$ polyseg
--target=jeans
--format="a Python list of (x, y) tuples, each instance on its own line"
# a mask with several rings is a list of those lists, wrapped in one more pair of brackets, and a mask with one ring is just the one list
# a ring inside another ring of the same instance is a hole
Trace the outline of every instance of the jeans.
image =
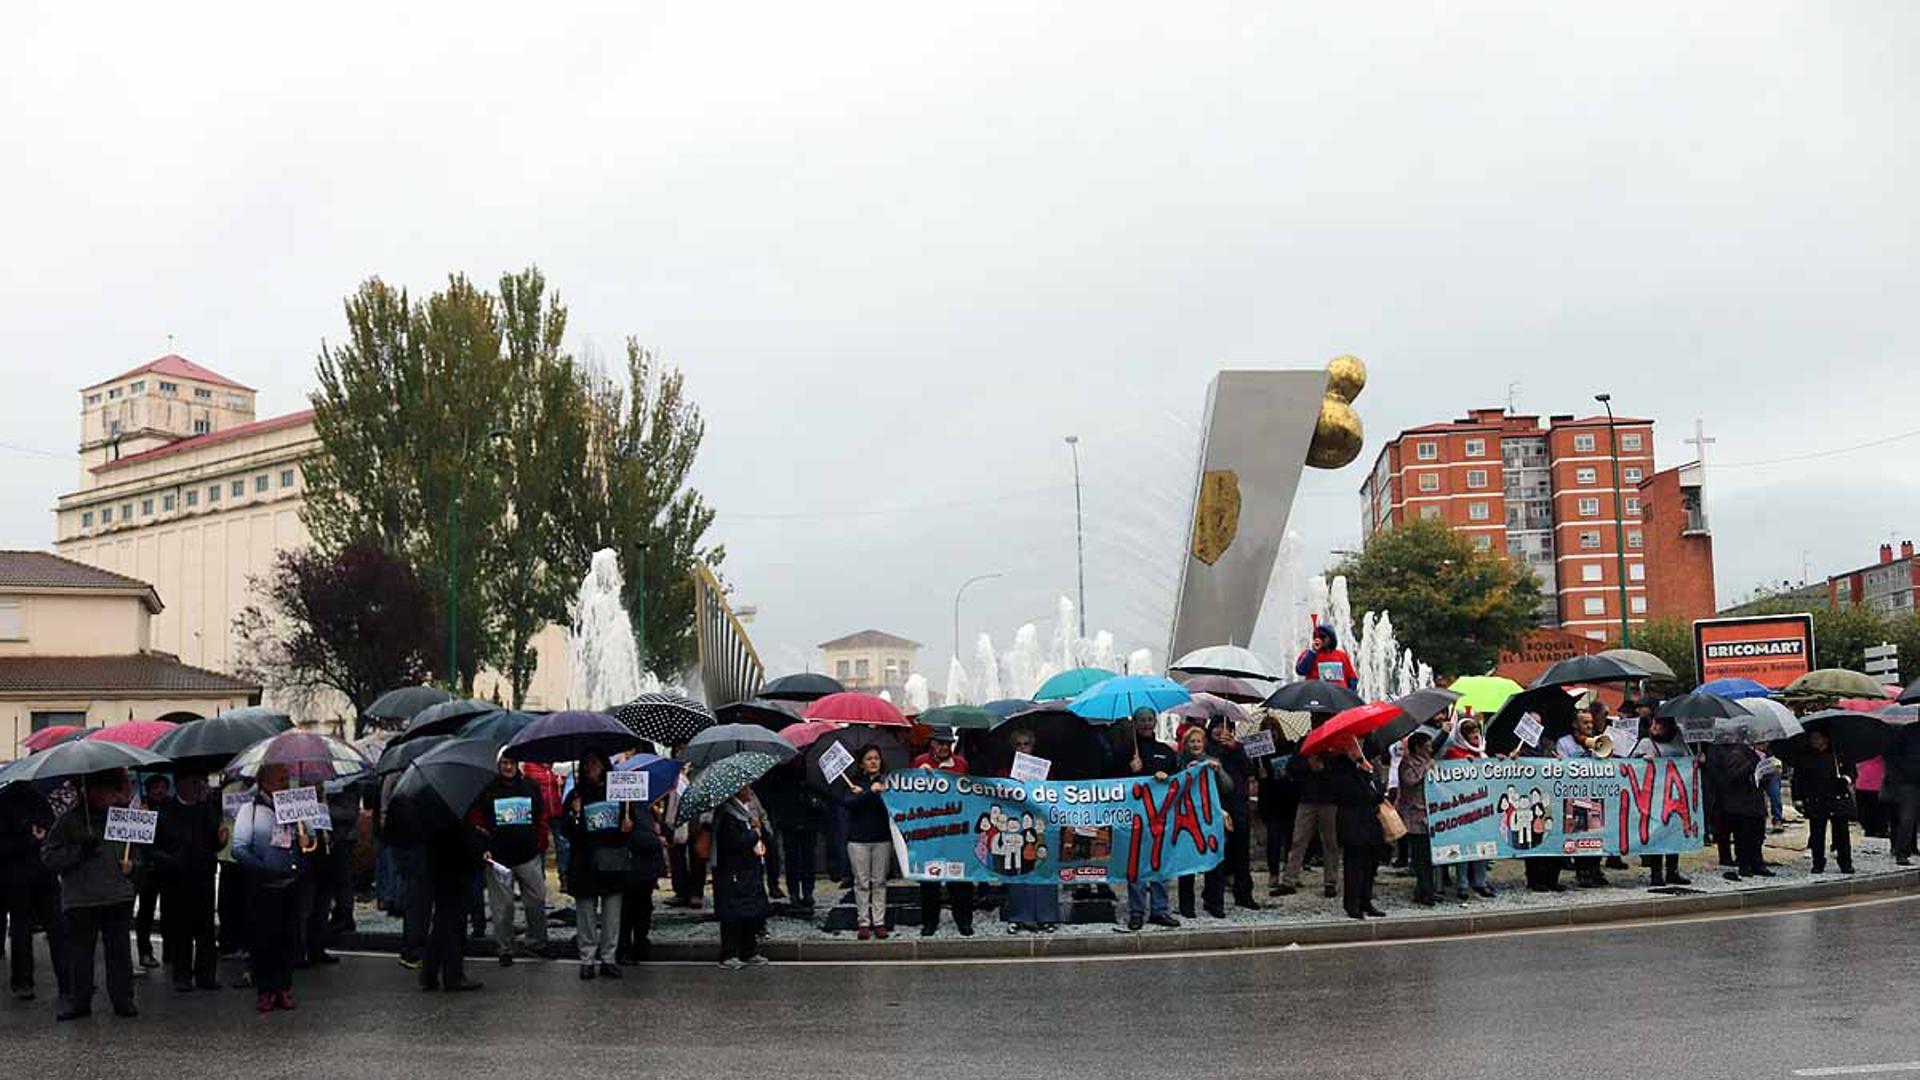
[(1827, 859), (1827, 835), (1829, 823), (1832, 827), (1832, 844), (1839, 868), (1844, 872), (1850, 872), (1853, 868), (1849, 822), (1845, 817), (1809, 816), (1809, 842), (1814, 872), (1823, 872)]
[(404, 891), (395, 851), (392, 846), (383, 843), (376, 850), (374, 871), (375, 877), (375, 894), (377, 906), (384, 910), (393, 911), (403, 910), (404, 900)]
[(1766, 795), (1769, 803), (1772, 821), (1778, 823), (1784, 821), (1784, 809), (1782, 789), (1782, 774), (1777, 771), (1768, 775), (1764, 785)]
[(779, 832), (788, 895), (795, 902), (809, 904), (813, 902), (815, 889), (817, 832), (811, 829), (782, 827)]
[(1488, 887), (1491, 862), (1487, 860), (1477, 860), (1458, 865), (1457, 869), (1460, 875), (1459, 893), (1463, 898), (1469, 889), (1480, 889)]
[(580, 960), (584, 963), (612, 964), (616, 962), (623, 895), (616, 893), (597, 897), (576, 896), (576, 926)]
[(543, 949), (547, 943), (544, 862), (542, 854), (535, 857), (510, 868), (510, 875), (504, 880), (494, 869), (486, 868), (484, 875), (489, 903), (489, 918), (496, 946), (502, 955), (510, 953), (513, 943), (513, 912), (516, 883), (526, 922), (526, 938), (532, 946)]
[[(1002, 912), (1003, 921), (1017, 925), (1034, 926), (1056, 925), (1061, 921), (1059, 889), (1052, 885), (1007, 884), (1007, 901)], [(1161, 884), (1161, 908), (1165, 908), (1164, 884)]]
[(129, 901), (110, 905), (72, 908), (64, 912), (69, 934), (68, 949), (67, 1005), (71, 1008), (89, 1009), (94, 988), (94, 957), (96, 944), (103, 945), (107, 996), (116, 1010), (133, 1008), (132, 969), (129, 935), (132, 928), (134, 904)]
[(1127, 882), (1128, 909), (1130, 917), (1165, 917), (1170, 915), (1166, 883), (1162, 880)]
[(847, 852), (855, 879), (854, 902), (857, 925), (864, 927), (885, 927), (887, 915), (887, 880), (891, 865), (892, 845), (886, 841), (865, 843), (848, 841)]
[(1342, 853), (1338, 840), (1336, 822), (1336, 805), (1320, 803), (1301, 803), (1298, 808), (1289, 848), (1282, 885), (1297, 888), (1308, 845), (1317, 832), (1320, 839), (1323, 855), (1323, 884), (1331, 888), (1338, 879)]

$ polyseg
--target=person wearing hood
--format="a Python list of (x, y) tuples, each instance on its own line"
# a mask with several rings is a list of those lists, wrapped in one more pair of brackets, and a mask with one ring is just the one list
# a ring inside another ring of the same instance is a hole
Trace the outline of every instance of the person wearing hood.
[(1840, 764), (1827, 731), (1816, 729), (1808, 734), (1809, 754), (1795, 763), (1792, 781), (1794, 801), (1809, 823), (1809, 846), (1814, 874), (1825, 873), (1828, 850), (1828, 833), (1831, 826), (1832, 846), (1840, 872), (1847, 875), (1854, 874), (1849, 821), (1856, 811), (1847, 769)]
[(1348, 654), (1338, 647), (1337, 638), (1331, 627), (1323, 625), (1314, 629), (1312, 645), (1301, 653), (1295, 664), (1296, 674), (1305, 679), (1316, 679), (1338, 684), (1350, 690), (1357, 689), (1357, 672)]
[[(1476, 717), (1466, 716), (1457, 721), (1441, 755), (1441, 760), (1476, 760), (1488, 757), (1480, 722)], [(1491, 860), (1473, 860), (1460, 865), (1456, 899), (1463, 901), (1468, 899), (1469, 890), (1484, 898), (1492, 898), (1497, 895), (1490, 883)]]
[[(1299, 800), (1285, 868), (1285, 874), (1277, 893), (1283, 896), (1297, 893), (1302, 868), (1311, 843), (1317, 834), (1321, 845), (1323, 894), (1328, 900), (1338, 896), (1342, 854), (1337, 824), (1337, 799), (1329, 787), (1324, 754), (1309, 757), (1295, 753), (1289, 760), (1285, 772), (1298, 786)], [(1317, 713), (1312, 715), (1312, 726), (1317, 728), (1331, 718), (1331, 713)]]
[(535, 783), (522, 775), (518, 761), (503, 754), (497, 760), (496, 775), (480, 795), (469, 814), (469, 822), (486, 835), (486, 857), (507, 873), (490, 869), (484, 876), (489, 905), (489, 919), (500, 966), (512, 966), (517, 951), (513, 930), (516, 885), (526, 924), (525, 949), (544, 956), (547, 941), (544, 855), (549, 844), (550, 826), (545, 799)]
[(1405, 749), (1398, 763), (1395, 788), (1392, 793), (1396, 808), (1406, 828), (1409, 842), (1409, 859), (1415, 878), (1414, 902), (1432, 908), (1438, 899), (1432, 855), (1425, 784), (1434, 764), (1433, 747), (1434, 731), (1421, 727), (1405, 740)]
[(90, 1016), (93, 990), (95, 945), (103, 946), (107, 994), (116, 1015), (129, 1018), (138, 1015), (132, 988), (132, 960), (130, 940), (137, 891), (131, 870), (131, 845), (107, 844), (103, 838), (109, 809), (130, 806), (132, 789), (125, 769), (113, 769), (91, 774), (84, 779), (79, 800), (56, 820), (41, 846), (42, 863), (59, 878), (61, 911), (67, 928), (67, 989), (55, 1018), (64, 1021)]
[(161, 887), (161, 903), (165, 916), (164, 952), (176, 991), (218, 990), (215, 915), (215, 881), (218, 853), (225, 840), (220, 803), (209, 798), (206, 776), (188, 773), (178, 777), (173, 798), (159, 808), (155, 842), (151, 852)]
[(880, 747), (868, 743), (857, 752), (855, 765), (842, 775), (834, 796), (845, 812), (847, 824), (847, 852), (854, 876), (854, 901), (858, 939), (887, 938), (887, 884), (890, 876), (892, 849), (890, 820), (881, 794), (887, 789), (884, 760)]
[(64, 998), (67, 992), (66, 933), (60, 914), (59, 880), (42, 862), (42, 847), (55, 818), (51, 805), (31, 784), (21, 783), (0, 787), (0, 905), (4, 906), (9, 933), (10, 961), (10, 991), (16, 999), (24, 1001), (35, 998), (35, 958), (32, 939), (36, 923), (44, 932), (59, 994)]
[(585, 981), (600, 976), (617, 979), (623, 976), (616, 962), (624, 893), (631, 866), (629, 839), (637, 824), (624, 806), (606, 800), (606, 776), (610, 765), (605, 754), (591, 750), (582, 757), (573, 793), (568, 797), (561, 827), (569, 835), (571, 864), (568, 877), (576, 908), (576, 935), (581, 965), (580, 978)]
[[(758, 948), (771, 907), (766, 886), (764, 860), (767, 854), (765, 820), (750, 786), (743, 786), (715, 814), (712, 850), (714, 870), (714, 905), (721, 936), (721, 965), (731, 970), (768, 963)], [(884, 927), (884, 866), (881, 872), (882, 913), (879, 925)], [(880, 757), (877, 749), (871, 750), (874, 757)]]
[[(1654, 717), (1646, 721), (1646, 733), (1635, 746), (1633, 756), (1644, 759), (1679, 758), (1691, 758), (1691, 751), (1682, 739), (1676, 721), (1670, 718)], [(1658, 888), (1669, 884), (1683, 886), (1691, 884), (1691, 880), (1681, 873), (1678, 854), (1655, 855), (1642, 856), (1642, 863), (1650, 869), (1650, 887)]]

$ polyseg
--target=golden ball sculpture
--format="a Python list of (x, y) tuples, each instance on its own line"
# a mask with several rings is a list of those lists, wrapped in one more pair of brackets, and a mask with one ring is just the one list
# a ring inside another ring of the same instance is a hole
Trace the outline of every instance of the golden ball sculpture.
[(1359, 456), (1364, 444), (1364, 430), (1360, 418), (1349, 403), (1362, 392), (1366, 383), (1365, 363), (1352, 355), (1342, 355), (1329, 362), (1327, 388), (1319, 413), (1306, 461), (1307, 466), (1322, 469), (1339, 469), (1351, 463)]

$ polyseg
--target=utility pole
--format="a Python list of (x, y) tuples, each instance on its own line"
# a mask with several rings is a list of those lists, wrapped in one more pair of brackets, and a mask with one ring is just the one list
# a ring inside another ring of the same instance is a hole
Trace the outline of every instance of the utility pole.
[(1614, 506), (1616, 552), (1620, 614), (1621, 648), (1630, 647), (1630, 635), (1623, 510), (1621, 491), (1621, 469), (1619, 455), (1617, 429), (1609, 392), (1594, 396), (1606, 408), (1612, 466), (1612, 490)]
[(1076, 535), (1078, 582), (1079, 637), (1083, 639), (1087, 637), (1087, 625), (1084, 565), (1084, 534), (1080, 468), (1077, 449), (1079, 440), (1078, 435), (1067, 435), (1065, 439), (1073, 456), (1076, 521)]

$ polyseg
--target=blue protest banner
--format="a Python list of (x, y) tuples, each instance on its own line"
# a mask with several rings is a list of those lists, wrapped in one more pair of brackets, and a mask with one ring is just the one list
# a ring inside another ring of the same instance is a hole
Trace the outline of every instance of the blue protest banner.
[(1210, 870), (1224, 858), (1225, 818), (1212, 768), (1197, 765), (1163, 781), (1134, 777), (1081, 781), (1021, 781), (960, 776), (935, 770), (907, 769), (891, 773), (883, 797), (892, 821), (896, 854), (906, 877), (926, 881), (951, 880), (1059, 884), (1163, 880)]
[(1695, 758), (1640, 758), (1582, 759), (1521, 758), (1441, 761), (1436, 763), (1425, 784), (1434, 864), (1438, 865), (1485, 859), (1682, 853), (1700, 847), (1703, 823), (1699, 766)]

